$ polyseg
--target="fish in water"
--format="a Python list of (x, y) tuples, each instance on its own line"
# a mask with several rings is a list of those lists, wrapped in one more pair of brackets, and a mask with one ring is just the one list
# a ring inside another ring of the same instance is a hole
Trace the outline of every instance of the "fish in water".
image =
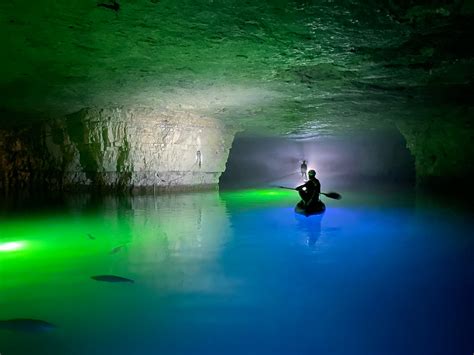
[(92, 234), (88, 233), (87, 235), (89, 239), (94, 240), (96, 239)]
[(0, 329), (4, 329), (12, 331), (20, 332), (37, 333), (43, 333), (53, 331), (56, 327), (56, 326), (48, 322), (41, 320), (32, 319), (24, 318), (19, 318), (15, 319), (5, 320), (0, 320)]
[(124, 245), (120, 245), (114, 248), (110, 251), (110, 254), (115, 254), (121, 251), (125, 246), (125, 243)]
[(114, 11), (117, 12), (120, 10), (120, 4), (116, 1), (115, 0), (110, 3), (98, 3), (97, 6), (99, 7), (103, 7)]
[(91, 278), (97, 281), (110, 282), (117, 283), (121, 282), (128, 283), (134, 283), (134, 280), (118, 276), (112, 275), (95, 275), (97, 276), (92, 276)]

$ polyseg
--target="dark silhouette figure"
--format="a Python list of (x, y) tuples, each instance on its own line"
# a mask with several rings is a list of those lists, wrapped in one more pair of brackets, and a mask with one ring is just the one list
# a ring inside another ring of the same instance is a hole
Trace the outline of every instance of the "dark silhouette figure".
[(303, 160), (303, 161), (300, 167), (301, 174), (302, 178), (306, 181), (308, 179), (307, 174), (307, 167), (306, 160)]
[(199, 167), (200, 168), (201, 168), (202, 162), (202, 155), (200, 150), (197, 150), (196, 155), (196, 161)]
[(309, 211), (315, 209), (313, 210), (318, 210), (322, 204), (319, 198), (321, 190), (321, 185), (319, 181), (316, 177), (316, 173), (313, 169), (308, 172), (309, 179), (306, 183), (297, 187), (296, 188), (302, 200), (297, 204), (302, 208)]

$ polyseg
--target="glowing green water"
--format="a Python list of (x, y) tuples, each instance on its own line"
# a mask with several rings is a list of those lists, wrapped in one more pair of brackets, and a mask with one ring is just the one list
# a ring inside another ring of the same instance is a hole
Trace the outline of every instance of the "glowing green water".
[[(472, 328), (466, 309), (471, 299), (473, 275), (471, 222), (447, 211), (417, 209), (411, 204), (400, 204), (400, 198), (377, 196), (384, 204), (360, 196), (355, 207), (356, 194), (344, 194), (348, 200), (327, 201), (328, 209), (322, 218), (299, 218), (292, 212), (296, 197), (293, 191), (268, 189), (217, 193), (201, 193), (92, 200), (86, 196), (69, 201), (65, 208), (30, 212), (5, 213), (0, 222), (0, 319), (23, 318), (43, 319), (59, 327), (50, 333), (21, 333), (0, 329), (0, 353), (5, 354), (233, 354), (333, 354), (420, 353), (421, 349), (441, 349), (446, 353), (467, 348)], [(134, 279), (135, 283), (109, 283), (92, 280), (90, 276), (108, 274)]]

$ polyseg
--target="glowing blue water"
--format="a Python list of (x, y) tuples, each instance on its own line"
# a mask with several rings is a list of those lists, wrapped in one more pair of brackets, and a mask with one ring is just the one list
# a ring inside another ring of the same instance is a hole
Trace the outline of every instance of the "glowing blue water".
[[(47, 334), (24, 334), (0, 330), (0, 353), (5, 354), (331, 354), (470, 354), (474, 350), (473, 285), (474, 275), (474, 242), (471, 217), (445, 210), (421, 207), (381, 197), (383, 204), (365, 203), (364, 197), (354, 198), (361, 203), (329, 202), (324, 217), (298, 217), (293, 212), (293, 206), (285, 200), (251, 203), (212, 193), (138, 198), (121, 200), (110, 199), (91, 209), (87, 202), (75, 202), (67, 211), (53, 212), (57, 222), (70, 227), (68, 235), (59, 236), (50, 228), (54, 244), (35, 239), (36, 251), (27, 257), (34, 258), (44, 253), (54, 259), (45, 270), (40, 263), (30, 270), (41, 282), (25, 277), (10, 257), (1, 271), (0, 319), (21, 317), (40, 318), (56, 324), (59, 328)], [(89, 279), (94, 274), (115, 274), (135, 279), (135, 284), (114, 284), (102, 283)], [(41, 222), (52, 216), (47, 214), (34, 219), (32, 230), (46, 228)], [(5, 220), (2, 225), (10, 238), (16, 229)], [(75, 254), (65, 248), (73, 247), (80, 251)], [(116, 252), (110, 252), (118, 245), (125, 245)], [(61, 258), (54, 253), (64, 253), (68, 258)], [(88, 232), (96, 239), (87, 239)]]

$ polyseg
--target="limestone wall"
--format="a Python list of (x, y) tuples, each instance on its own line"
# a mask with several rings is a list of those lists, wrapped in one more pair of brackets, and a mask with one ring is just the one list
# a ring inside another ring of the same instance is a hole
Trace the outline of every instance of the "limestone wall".
[(172, 188), (213, 186), (217, 184), (220, 175), (225, 169), (225, 165), (234, 135), (234, 130), (215, 120), (196, 116), (183, 112), (160, 112), (146, 109), (132, 110), (115, 108), (113, 109), (88, 109), (60, 119), (50, 121), (46, 124), (14, 130), (0, 131), (0, 188), (5, 190), (30, 187), (62, 189), (72, 189), (84, 187), (117, 188), (121, 189), (150, 187), (167, 189)]
[(471, 118), (474, 113), (462, 111), (446, 111), (432, 114), (412, 122), (408, 121), (398, 122), (397, 126), (406, 139), (408, 148), (415, 159), (416, 174), (418, 186), (447, 192), (456, 187), (471, 187), (474, 176), (474, 168), (472, 161), (474, 154), (474, 127)]

